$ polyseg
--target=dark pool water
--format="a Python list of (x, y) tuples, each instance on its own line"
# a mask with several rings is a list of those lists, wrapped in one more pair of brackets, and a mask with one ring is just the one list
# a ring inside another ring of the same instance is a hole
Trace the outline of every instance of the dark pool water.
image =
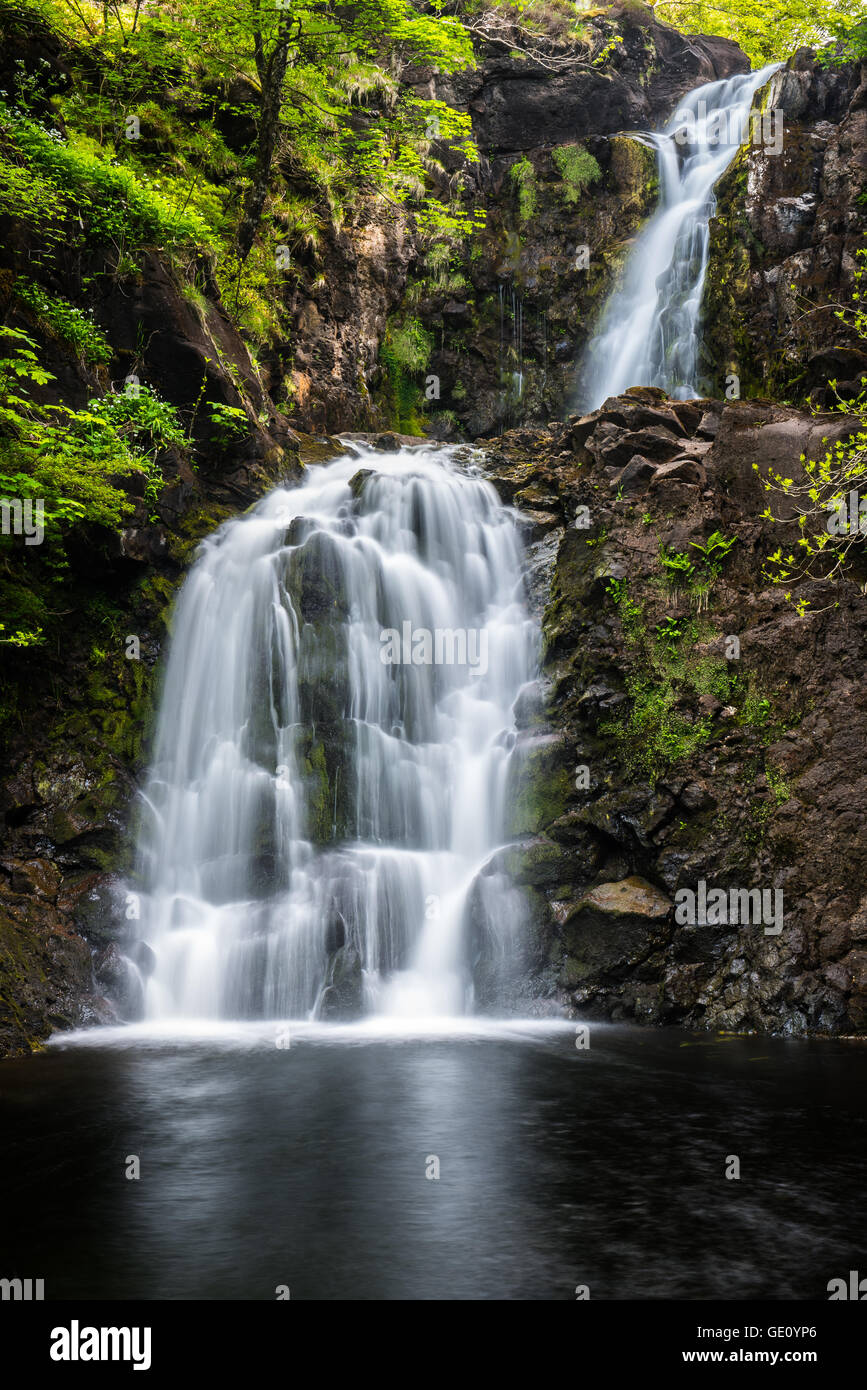
[[(573, 1030), (532, 1032), (513, 1025), (476, 1036), (391, 1037), (355, 1030), (295, 1032), (288, 1047), (275, 1047), (274, 1029), (174, 1040), (129, 1035), (106, 1045), (69, 1041), (36, 1058), (0, 1063), (1, 1190), (0, 1277), (43, 1277), (48, 1298), (275, 1299), (277, 1285), (289, 1286), (292, 1299), (574, 1299), (576, 1285), (588, 1285), (592, 1299), (827, 1299), (827, 1280), (867, 1266), (862, 1194), (867, 1108), (867, 1047), (854, 1043), (733, 1038), (593, 1026), (588, 1050), (576, 1050)], [(740, 1157), (740, 1181), (724, 1177), (729, 1154)], [(140, 1158), (140, 1180), (125, 1177), (127, 1155)]]

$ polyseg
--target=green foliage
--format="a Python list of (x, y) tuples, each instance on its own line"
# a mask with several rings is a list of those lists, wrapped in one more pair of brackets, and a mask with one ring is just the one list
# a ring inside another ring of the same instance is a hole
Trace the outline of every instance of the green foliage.
[(207, 407), (210, 418), (212, 437), (220, 444), (226, 446), (249, 433), (250, 425), (245, 410), (220, 403), (209, 403)]
[(610, 736), (615, 743), (618, 760), (631, 777), (644, 777), (654, 785), (674, 766), (690, 756), (708, 741), (711, 735), (710, 721), (691, 719), (677, 709), (677, 693), (671, 684), (660, 684), (652, 677), (633, 676), (627, 680), (627, 690), (630, 697), (629, 713), (623, 718), (604, 722), (599, 727), (599, 732)]
[(175, 408), (147, 386), (128, 387), (123, 393), (112, 392), (98, 400), (91, 400), (87, 406), (95, 418), (109, 428), (117, 440), (127, 448), (136, 470), (145, 473), (148, 480), (145, 495), (147, 503), (155, 502), (162, 488), (163, 478), (157, 462), (160, 451), (170, 447), (185, 449), (188, 441)]
[(49, 295), (41, 286), (20, 276), (14, 284), (14, 292), (18, 300), (30, 310), (39, 324), (60, 341), (72, 347), (83, 363), (90, 365), (106, 365), (113, 356), (110, 343), (93, 322), (92, 315), (80, 309), (61, 297)]
[(706, 569), (718, 572), (720, 565), (736, 542), (737, 537), (725, 538), (720, 531), (714, 531), (705, 543), (695, 542), (690, 543), (691, 548), (696, 549), (703, 564)]
[(13, 214), (51, 244), (63, 239), (79, 246), (113, 243), (119, 247), (156, 243), (169, 247), (196, 240), (208, 241), (210, 231), (202, 218), (193, 212), (181, 210), (130, 169), (109, 162), (96, 142), (84, 135), (72, 134), (68, 140), (0, 101), (0, 213)]
[[(119, 483), (137, 473), (147, 478), (145, 498), (153, 502), (162, 487), (162, 475), (156, 459), (161, 449), (187, 443), (175, 410), (146, 387), (89, 401), (85, 410), (74, 410), (62, 404), (38, 406), (31, 397), (29, 387), (47, 385), (53, 378), (39, 362), (34, 341), (18, 330), (0, 327), (0, 492), (1, 496), (44, 503), (44, 543), (25, 550), (28, 562), (41, 564), (52, 577), (59, 580), (67, 566), (65, 538), (70, 528), (87, 522), (112, 529), (119, 527), (134, 505)], [(2, 536), (0, 546), (7, 553), (23, 543), (15, 536)]]
[(618, 49), (618, 45), (622, 45), (624, 41), (623, 37), (618, 34), (613, 34), (605, 43), (596, 56), (592, 59), (592, 66), (597, 67), (602, 67), (612, 56)]
[(699, 656), (692, 650), (703, 635), (695, 620), (682, 623), (669, 616), (658, 622), (652, 635), (648, 629), (643, 605), (630, 599), (625, 581), (609, 581), (609, 590), (619, 608), (625, 639), (634, 652), (634, 668), (626, 680), (629, 709), (600, 724), (598, 731), (612, 739), (618, 761), (631, 776), (644, 778), (655, 784), (668, 770), (707, 742), (712, 732), (709, 720), (697, 718), (687, 706), (711, 683), (727, 686), (728, 674), (725, 661)]
[[(723, 657), (707, 650), (708, 644), (720, 637), (712, 623), (698, 615), (687, 618), (666, 614), (649, 625), (646, 605), (630, 598), (627, 581), (608, 576), (605, 588), (617, 607), (625, 642), (631, 653), (631, 668), (625, 682), (629, 705), (599, 725), (599, 732), (611, 739), (617, 761), (629, 775), (655, 783), (714, 738), (712, 718), (699, 714), (701, 696), (709, 696), (729, 709), (730, 716), (743, 727), (753, 730), (763, 745), (778, 739), (792, 724), (776, 716), (771, 698), (757, 689), (755, 675), (738, 670)], [(729, 552), (734, 542), (715, 531), (705, 544), (695, 546), (705, 558)], [(671, 572), (679, 582), (689, 561), (665, 550), (660, 555), (661, 562), (676, 560)], [(788, 798), (788, 789), (782, 781), (772, 785), (779, 801)]]
[(663, 545), (658, 553), (664, 573), (666, 586), (675, 596), (685, 590), (698, 611), (707, 610), (711, 591), (721, 572), (723, 562), (736, 542), (737, 537), (725, 538), (720, 531), (714, 531), (706, 542), (690, 542), (690, 548), (698, 552), (695, 561), (683, 553), (673, 551)]
[(743, 700), (741, 711), (741, 721), (747, 726), (763, 730), (768, 725), (771, 715), (771, 703), (768, 697), (758, 695), (750, 691)]
[[(665, 613), (650, 626), (645, 604), (630, 598), (627, 580), (609, 576), (604, 587), (618, 609), (624, 640), (632, 655), (631, 671), (626, 680), (629, 707), (601, 724), (599, 731), (612, 739), (618, 761), (630, 775), (656, 782), (674, 766), (694, 753), (713, 737), (712, 721), (697, 714), (699, 697), (709, 695), (721, 703), (728, 703), (737, 687), (737, 675), (724, 658), (702, 650), (702, 646), (718, 636), (712, 624), (697, 617), (684, 618)], [(665, 587), (676, 594), (686, 587), (699, 598), (695, 606), (700, 614), (723, 558), (736, 542), (716, 531), (703, 543), (693, 543), (699, 555), (697, 561), (663, 546), (658, 551)]]
[(674, 590), (679, 590), (689, 585), (695, 575), (695, 566), (688, 556), (682, 553), (673, 551), (662, 545), (659, 552), (660, 562), (665, 572), (669, 586)]
[(524, 155), (510, 167), (509, 177), (516, 191), (518, 203), (518, 213), (519, 219), (522, 223), (528, 221), (535, 213), (538, 203), (538, 187), (533, 164)]
[(684, 634), (684, 627), (673, 617), (668, 615), (656, 625), (656, 632), (659, 639), (665, 649), (670, 652), (674, 652), (678, 643)]
[(419, 412), (423, 406), (421, 392), (413, 377), (423, 372), (428, 362), (433, 346), (433, 339), (417, 319), (410, 317), (399, 323), (389, 324), (380, 349), (380, 358), (385, 368), (387, 387), (387, 403), (394, 426), (403, 433), (422, 434), (423, 428)]
[(835, 42), (818, 55), (820, 65), (828, 67), (849, 62), (863, 62), (867, 55), (867, 18), (855, 22), (851, 28), (838, 31), (835, 36)]
[(552, 158), (563, 180), (563, 200), (568, 204), (577, 204), (584, 190), (602, 177), (601, 170), (595, 158), (580, 144), (560, 146), (552, 151)]
[(422, 371), (428, 362), (433, 344), (433, 338), (422, 326), (419, 320), (410, 317), (399, 327), (390, 330), (386, 338), (391, 359), (400, 367), (414, 373)]
[(688, 34), (718, 34), (736, 40), (757, 67), (776, 60), (784, 60), (800, 46), (823, 47), (843, 41), (845, 47), (855, 43), (867, 17), (866, 0), (774, 0), (768, 5), (757, 4), (754, 0), (665, 0), (655, 6), (656, 17)]
[[(159, 246), (173, 253), (176, 265), (189, 279), (191, 245), (206, 248), (224, 302), (254, 345), (285, 347), (291, 331), (285, 285), (314, 277), (324, 227), (340, 228), (361, 197), (383, 198), (413, 215), (435, 279), (455, 293), (466, 243), (485, 221), (474, 209), (469, 181), (454, 160), (477, 161), (469, 115), (401, 85), (396, 74), (407, 61), (433, 64), (444, 73), (473, 63), (472, 42), (460, 18), (418, 11), (409, 0), (362, 0), (358, 5), (326, 8), (316, 0), (295, 0), (285, 9), (256, 0), (181, 0), (129, 6), (110, 0), (102, 8), (72, 0), (13, 0), (18, 11), (54, 28), (72, 78), (51, 102), (58, 114), (58, 130), (46, 116), (42, 73), (19, 73), (0, 110), (0, 209), (25, 223), (42, 260), (51, 260), (51, 248), (112, 246), (118, 274), (137, 273), (136, 247)], [(265, 129), (269, 62), (287, 44), (288, 60), (278, 102), (273, 161), (290, 185), (270, 188), (254, 246), (238, 248), (238, 235)], [(224, 134), (226, 120), (257, 132), (248, 149)], [(290, 250), (293, 262), (278, 264), (276, 251)], [(229, 98), (240, 79), (249, 96)], [(191, 297), (206, 287), (193, 282), (186, 286)]]
[(606, 590), (619, 610), (621, 625), (627, 642), (634, 642), (644, 631), (642, 606), (631, 599), (628, 593), (628, 585), (626, 581), (610, 576), (606, 579)]

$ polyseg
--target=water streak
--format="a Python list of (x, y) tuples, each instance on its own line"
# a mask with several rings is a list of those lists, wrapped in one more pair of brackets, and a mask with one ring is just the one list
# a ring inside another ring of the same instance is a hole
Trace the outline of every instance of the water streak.
[(596, 409), (609, 397), (637, 385), (661, 387), (676, 399), (690, 399), (702, 393), (701, 311), (710, 250), (710, 221), (716, 210), (714, 188), (749, 132), (751, 106), (756, 93), (781, 65), (774, 63), (758, 71), (701, 86), (688, 95), (662, 132), (642, 134), (641, 139), (656, 149), (660, 189), (659, 207), (641, 233), (629, 257), (622, 285), (611, 295), (585, 357), (579, 397), (585, 411)]

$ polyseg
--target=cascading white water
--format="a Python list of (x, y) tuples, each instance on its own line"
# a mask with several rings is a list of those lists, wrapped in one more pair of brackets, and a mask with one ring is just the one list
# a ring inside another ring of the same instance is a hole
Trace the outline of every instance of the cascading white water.
[(753, 97), (781, 65), (775, 62), (759, 71), (700, 86), (685, 98), (664, 131), (641, 136), (657, 150), (660, 196), (659, 205), (630, 254), (622, 286), (615, 291), (604, 309), (598, 330), (587, 348), (579, 393), (582, 407), (589, 412), (631, 386), (658, 386), (680, 400), (700, 395), (700, 315), (709, 255), (709, 222), (717, 210), (713, 189), (748, 134)]
[[(514, 517), (471, 465), (457, 463), (452, 451), (419, 447), (388, 455), (365, 450), (312, 470), (302, 487), (274, 491), (250, 513), (229, 523), (203, 544), (177, 605), (140, 838), (139, 873), (143, 888), (142, 934), (156, 953), (156, 968), (145, 993), (148, 1017), (301, 1018), (320, 1013), (348, 977), (363, 981), (365, 1011), (418, 1016), (461, 1014), (473, 1002), (465, 935), (468, 894), (479, 870), (503, 838), (503, 809), (515, 742), (512, 705), (535, 668), (538, 633), (524, 603), (522, 548)], [(500, 875), (488, 874), (481, 894), (486, 920), (505, 934), (515, 919), (515, 895)]]

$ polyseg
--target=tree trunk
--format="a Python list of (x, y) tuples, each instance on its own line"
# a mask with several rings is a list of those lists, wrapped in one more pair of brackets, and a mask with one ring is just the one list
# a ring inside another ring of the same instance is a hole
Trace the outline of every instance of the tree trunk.
[(258, 139), (255, 169), (251, 186), (246, 196), (237, 241), (241, 258), (245, 260), (251, 249), (261, 217), (269, 185), (274, 154), (278, 137), (283, 85), (288, 63), (289, 51), (294, 38), (292, 20), (288, 14), (281, 19), (277, 40), (262, 70)]

